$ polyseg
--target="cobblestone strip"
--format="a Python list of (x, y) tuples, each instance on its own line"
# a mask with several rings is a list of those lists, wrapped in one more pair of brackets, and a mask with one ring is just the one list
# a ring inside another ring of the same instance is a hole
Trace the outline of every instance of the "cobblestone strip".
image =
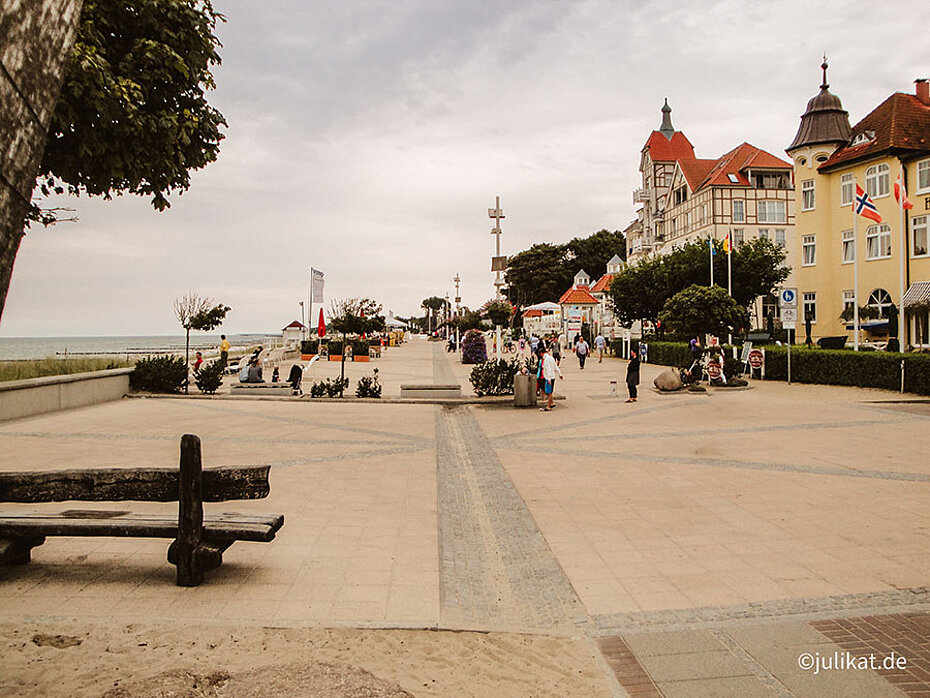
[(598, 638), (597, 643), (599, 650), (620, 684), (629, 695), (638, 698), (662, 698), (662, 694), (656, 685), (640, 663), (624, 640), (618, 636)]
[(441, 583), (441, 622), (448, 627), (473, 627), (527, 631), (532, 630), (558, 631), (588, 624), (584, 608), (474, 416), (466, 407), (436, 408), (437, 466)]
[(633, 632), (692, 630), (717, 628), (744, 622), (776, 622), (786, 620), (812, 620), (847, 617), (865, 613), (930, 611), (930, 586), (917, 588), (800, 599), (790, 599), (726, 606), (593, 616), (594, 634), (601, 636)]
[(794, 694), (758, 661), (722, 629), (710, 630), (710, 634), (729, 650), (732, 654), (743, 662), (751, 672), (757, 678), (779, 698), (794, 698)]

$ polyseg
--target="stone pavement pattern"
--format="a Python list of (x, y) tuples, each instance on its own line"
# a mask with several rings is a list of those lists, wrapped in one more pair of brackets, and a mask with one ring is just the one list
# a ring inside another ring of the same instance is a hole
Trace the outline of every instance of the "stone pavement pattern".
[[(843, 651), (844, 637), (822, 632), (817, 623), (864, 617), (920, 618), (930, 607), (930, 470), (927, 405), (879, 405), (872, 401), (896, 397), (879, 391), (756, 383), (751, 390), (662, 396), (649, 389), (656, 367), (644, 366), (640, 402), (632, 406), (609, 394), (609, 380), (623, 378), (623, 361), (589, 362), (583, 372), (568, 354), (557, 390), (568, 397), (551, 413), (510, 408), (294, 401), (139, 399), (0, 424), (0, 470), (175, 463), (179, 434), (192, 431), (204, 437), (205, 465), (272, 463), (272, 494), (267, 500), (235, 504), (244, 511), (285, 512), (286, 525), (272, 545), (236, 544), (201, 588), (174, 588), (162, 541), (102, 539), (49, 539), (26, 568), (0, 568), (1, 619), (57, 617), (178, 619), (207, 622), (374, 627), (427, 627), (579, 635), (593, 638), (627, 692), (679, 695), (898, 695), (930, 688), (925, 672), (927, 645), (909, 644), (913, 628), (896, 620), (881, 627), (879, 652), (896, 650), (914, 664), (906, 683), (873, 671), (803, 671), (796, 666), (800, 653)], [(388, 396), (404, 382), (456, 379), (468, 394), (467, 367), (451, 362), (440, 345), (417, 341), (388, 351), (380, 362), (352, 366), (360, 374), (379, 366)], [(874, 647), (861, 637), (856, 651)]]

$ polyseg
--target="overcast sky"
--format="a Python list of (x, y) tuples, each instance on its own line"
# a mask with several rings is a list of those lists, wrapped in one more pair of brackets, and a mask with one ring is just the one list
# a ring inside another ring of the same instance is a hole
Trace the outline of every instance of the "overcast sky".
[(540, 241), (560, 242), (604, 228), (621, 230), (636, 216), (630, 192), (637, 186), (640, 148), (660, 123), (663, 98), (669, 98), (674, 126), (688, 135), (699, 157), (717, 157), (745, 140), (784, 158), (807, 101), (819, 90), (821, 53), (829, 54), (831, 90), (840, 96), (853, 124), (894, 91), (913, 92), (913, 79), (930, 75), (925, 2), (921, 0), (823, 0), (686, 2), (496, 0), (417, 0), (393, 2), (213, 0), (228, 21), (217, 29), (223, 45), (212, 102), (230, 122), (218, 161), (193, 176), (191, 189), (160, 214), (144, 199), (127, 196), (112, 200), (71, 199), (80, 222), (30, 230), (21, 247), (0, 329), (1, 336), (179, 334), (171, 302), (190, 289), (233, 307), (224, 328), (228, 332), (277, 331), (299, 316), (312, 265), (326, 273), (326, 299), (367, 295), (399, 315), (418, 314), (422, 298), (454, 292), (453, 276), (461, 275), (463, 303), (475, 308), (493, 296), (491, 221), (486, 214), (499, 194), (505, 213), (501, 251), (510, 255)]

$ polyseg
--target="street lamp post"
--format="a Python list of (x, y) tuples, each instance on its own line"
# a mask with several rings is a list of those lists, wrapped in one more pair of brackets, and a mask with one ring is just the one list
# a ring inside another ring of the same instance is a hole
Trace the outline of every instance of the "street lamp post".
[[(496, 195), (495, 202), (495, 208), (488, 210), (489, 217), (495, 220), (495, 224), (490, 233), (496, 236), (496, 253), (492, 260), (492, 270), (496, 275), (494, 284), (495, 288), (495, 300), (501, 300), (501, 288), (504, 284), (502, 273), (506, 266), (506, 259), (501, 256), (501, 250), (500, 237), (502, 232), (500, 222), (505, 216), (500, 204), (500, 197)], [(496, 357), (498, 361), (501, 359), (501, 329), (500, 325), (496, 325)]]
[(460, 331), (458, 319), (460, 318), (460, 305), (461, 301), (460, 292), (460, 278), (457, 272), (453, 280), (456, 285), (456, 294), (455, 298), (456, 308), (455, 313), (457, 321), (456, 326), (456, 349), (460, 351)]
[(298, 301), (301, 309), (301, 322), (303, 326), (302, 329), (302, 340), (306, 341), (307, 337), (307, 330), (305, 316), (305, 307), (303, 301)]

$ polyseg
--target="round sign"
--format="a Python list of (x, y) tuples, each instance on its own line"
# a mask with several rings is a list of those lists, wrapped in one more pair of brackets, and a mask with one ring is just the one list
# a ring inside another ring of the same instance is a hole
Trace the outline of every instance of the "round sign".
[(753, 369), (757, 369), (761, 368), (764, 363), (764, 355), (762, 351), (758, 349), (754, 349), (749, 352), (748, 358), (748, 363)]
[(794, 289), (783, 289), (781, 292), (781, 299), (783, 304), (790, 305), (795, 302), (796, 295)]
[(722, 368), (720, 364), (716, 362), (712, 362), (707, 365), (707, 372), (710, 379), (716, 379), (720, 377), (722, 372)]

